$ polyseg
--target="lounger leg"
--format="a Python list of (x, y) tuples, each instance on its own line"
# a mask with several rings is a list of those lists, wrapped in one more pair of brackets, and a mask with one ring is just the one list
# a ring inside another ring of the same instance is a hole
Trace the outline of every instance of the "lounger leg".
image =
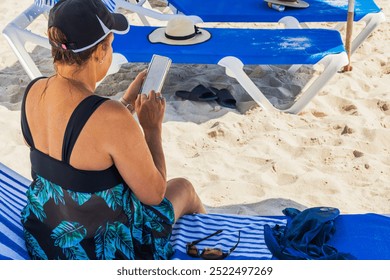
[[(300, 95), (293, 105), (286, 109), (283, 109), (279, 111), (296, 114), (299, 113), (307, 104), (334, 75), (340, 68), (348, 63), (348, 58), (345, 52), (326, 56), (318, 63), (324, 64), (325, 68), (319, 77), (303, 92)], [(230, 57), (225, 57), (218, 62), (218, 64), (226, 68), (226, 73), (230, 76), (236, 78), (240, 84), (254, 100), (257, 103), (265, 110), (276, 110), (276, 109), (243, 70), (243, 63), (238, 58), (229, 56)]]
[(309, 102), (326, 84), (344, 65), (348, 64), (348, 57), (346, 53), (342, 52), (343, 53), (329, 55), (325, 57), (317, 63), (324, 64), (325, 69), (320, 75), (307, 89), (303, 91), (293, 105), (289, 108), (283, 111), (286, 112), (296, 114), (300, 112)]
[(385, 16), (383, 12), (379, 12), (381, 13), (374, 13), (366, 15), (366, 16), (362, 19), (366, 24), (365, 28), (356, 36), (351, 45), (351, 52), (354, 53), (357, 49), (364, 41), (373, 31), (380, 23), (385, 21), (386, 20)]

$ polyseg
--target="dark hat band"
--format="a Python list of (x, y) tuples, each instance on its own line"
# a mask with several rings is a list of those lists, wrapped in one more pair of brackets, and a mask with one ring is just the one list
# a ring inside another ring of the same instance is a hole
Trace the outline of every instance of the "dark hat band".
[(198, 34), (200, 34), (202, 33), (197, 26), (194, 26), (194, 33), (184, 36), (173, 36), (166, 33), (166, 32), (164, 33), (166, 38), (173, 40), (186, 40), (190, 39), (194, 37)]

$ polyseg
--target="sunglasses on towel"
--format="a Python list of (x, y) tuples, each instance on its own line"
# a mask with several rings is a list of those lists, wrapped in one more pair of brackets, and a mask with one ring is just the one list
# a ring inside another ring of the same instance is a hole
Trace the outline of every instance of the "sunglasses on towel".
[(219, 260), (224, 259), (230, 255), (236, 248), (238, 245), (240, 241), (240, 232), (239, 230), (238, 240), (236, 244), (229, 250), (226, 252), (219, 248), (205, 248), (201, 251), (195, 246), (199, 243), (209, 238), (222, 232), (224, 230), (218, 230), (212, 234), (201, 239), (193, 241), (189, 243), (187, 243), (186, 248), (186, 254), (194, 258), (200, 258), (208, 260)]

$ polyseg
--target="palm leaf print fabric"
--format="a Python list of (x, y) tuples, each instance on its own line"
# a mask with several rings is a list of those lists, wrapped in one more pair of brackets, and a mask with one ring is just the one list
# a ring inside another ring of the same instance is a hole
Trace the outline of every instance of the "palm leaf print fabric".
[(68, 259), (75, 260), (98, 259), (104, 260), (119, 259), (169, 259), (173, 253), (172, 247), (169, 241), (171, 234), (174, 217), (172, 205), (168, 200), (164, 199), (160, 205), (154, 206), (148, 206), (141, 203), (126, 185), (120, 184), (106, 190), (93, 193), (84, 193), (67, 190), (41, 177), (37, 176), (26, 193), (28, 202), (22, 212), (22, 220), (26, 245), (31, 259)]

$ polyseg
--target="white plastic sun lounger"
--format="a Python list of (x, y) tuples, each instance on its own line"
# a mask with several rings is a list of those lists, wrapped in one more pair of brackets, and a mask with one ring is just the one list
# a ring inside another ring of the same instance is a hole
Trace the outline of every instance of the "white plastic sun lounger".
[[(346, 25), (348, 9), (348, 0), (308, 0), (310, 7), (303, 9), (286, 8), (281, 12), (269, 8), (264, 0), (215, 0), (202, 3), (192, 0), (166, 0), (168, 6), (173, 13), (180, 13), (188, 15), (197, 15), (205, 22), (246, 22), (269, 23), (275, 23), (279, 22), (289, 26), (292, 18), (303, 27), (308, 28), (307, 23), (336, 23), (335, 30), (342, 30)], [(353, 53), (375, 29), (380, 23), (385, 21), (385, 16), (381, 8), (379, 8), (373, 0), (355, 0), (354, 21), (366, 24), (356, 35), (351, 45), (351, 52)], [(139, 3), (143, 4), (144, 0)], [(120, 2), (126, 0), (119, 0)]]
[[(308, 103), (342, 66), (347, 65), (348, 59), (339, 32), (334, 30), (320, 29), (261, 29), (209, 28), (208, 31), (213, 35), (210, 40), (201, 44), (189, 46), (171, 46), (160, 44), (152, 44), (147, 40), (147, 36), (155, 27), (141, 26), (131, 26), (129, 34), (123, 35), (117, 35), (113, 45), (114, 53), (113, 62), (109, 74), (117, 72), (123, 63), (149, 62), (154, 53), (170, 57), (174, 63), (201, 64), (218, 64), (226, 68), (227, 74), (235, 78), (254, 100), (265, 110), (278, 110), (290, 113), (299, 113)], [(249, 78), (243, 70), (243, 65), (268, 65), (272, 64), (287, 65), (292, 65), (291, 72), (295, 71), (296, 65), (314, 65), (318, 63), (323, 64), (325, 69), (320, 76), (291, 103), (286, 104), (283, 108), (275, 108), (259, 89)], [(3, 32), (27, 73), (32, 79), (42, 75), (24, 46), (25, 42), (29, 41), (46, 48), (50, 48), (47, 38), (38, 35), (27, 30), (28, 25), (41, 14), (47, 13), (49, 6), (32, 5), (12, 22), (7, 25)], [(138, 12), (146, 9), (150, 15), (150, 10), (129, 3), (124, 1), (123, 7), (130, 10), (137, 6)], [(136, 40), (138, 44), (130, 44), (130, 42)]]
[[(226, 68), (227, 74), (235, 78), (253, 99), (265, 110), (272, 110), (276, 109), (243, 70), (243, 65), (293, 65), (291, 71), (295, 71), (294, 65), (314, 65), (318, 63), (322, 64), (326, 67), (317, 79), (294, 100), (293, 104), (286, 104), (286, 108), (276, 108), (281, 111), (291, 113), (299, 113), (341, 67), (345, 65), (348, 61), (339, 32), (334, 30), (320, 29), (246, 29), (224, 28), (204, 28), (211, 33), (211, 39), (203, 43), (190, 46), (176, 46), (161, 44), (153, 44), (149, 42), (147, 36), (155, 27), (143, 26), (131, 26), (128, 34), (116, 36), (113, 45), (114, 52), (125, 62), (149, 62), (153, 53), (170, 57), (173, 63), (198, 64), (217, 64)], [(136, 38), (138, 44), (130, 44)]]

